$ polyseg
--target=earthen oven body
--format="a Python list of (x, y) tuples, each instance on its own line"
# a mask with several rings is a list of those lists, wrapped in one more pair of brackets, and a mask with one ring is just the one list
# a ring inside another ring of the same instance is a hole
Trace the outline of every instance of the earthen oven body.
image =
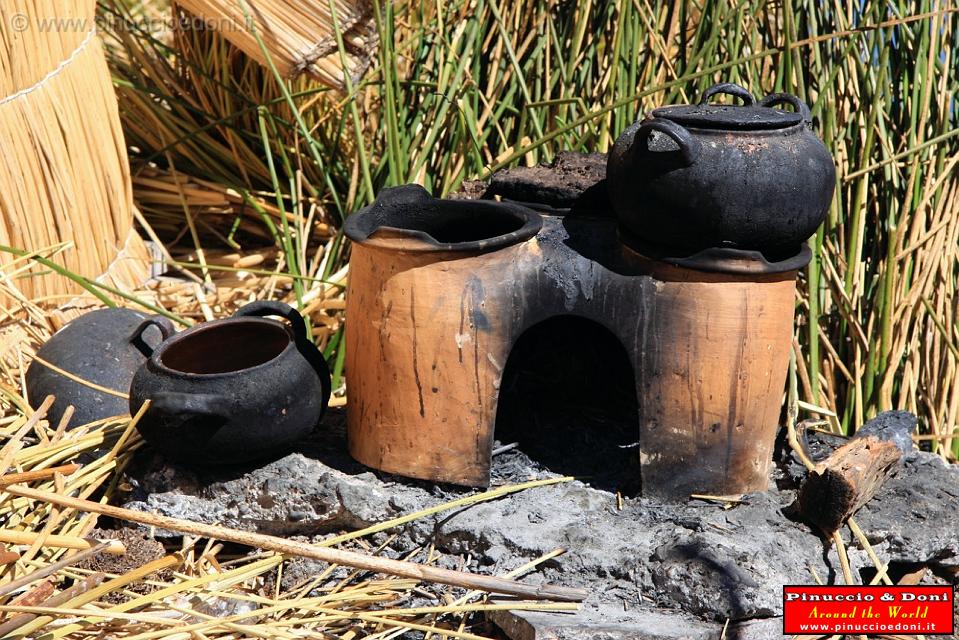
[(615, 335), (630, 359), (635, 374), (643, 494), (681, 500), (691, 493), (730, 494), (766, 490), (791, 343), (796, 273), (808, 260), (808, 251), (773, 265), (754, 252), (709, 251), (686, 260), (649, 259), (621, 237), (613, 217), (540, 214), (517, 206), (484, 232), (483, 224), (472, 225), (469, 237), (446, 238), (430, 225), (464, 216), (481, 221), (487, 213), (468, 214), (469, 207), (514, 207), (505, 203), (435, 200), (418, 186), (386, 191), (372, 208), (353, 216), (346, 229), (354, 243), (348, 296), (347, 351), (349, 447), (353, 457), (372, 467), (410, 477), (475, 486), (488, 485), (500, 385), (512, 348), (526, 331), (554, 317), (576, 316), (596, 323)]

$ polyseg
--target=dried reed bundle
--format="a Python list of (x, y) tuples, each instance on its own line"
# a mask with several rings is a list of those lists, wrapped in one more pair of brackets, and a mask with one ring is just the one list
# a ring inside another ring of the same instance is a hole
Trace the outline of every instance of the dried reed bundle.
[[(361, 74), (370, 61), (372, 24), (371, 8), (366, 0), (248, 0), (244, 3), (233, 0), (176, 0), (176, 5), (216, 29), (234, 45), (262, 64), (267, 61), (257, 37), (261, 38), (274, 64), (283, 76), (293, 77), (306, 72), (325, 85), (335, 88), (344, 88), (345, 72), (352, 79)], [(338, 26), (343, 40), (345, 57), (340, 55), (334, 25)]]
[[(282, 216), (286, 218), (288, 224), (296, 224), (296, 217), (289, 212), (283, 213), (269, 198), (257, 197), (258, 210), (250, 205), (243, 196), (233, 188), (211, 181), (191, 177), (181, 172), (175, 173), (148, 165), (134, 175), (133, 182), (138, 207), (149, 219), (150, 224), (162, 240), (175, 244), (187, 231), (184, 221), (184, 207), (189, 210), (194, 219), (199, 237), (210, 240), (213, 244), (233, 245), (230, 236), (240, 233), (260, 242), (271, 242), (273, 239), (264, 223), (264, 216), (268, 216), (274, 225), (283, 226)], [(314, 219), (311, 231), (316, 237), (324, 239), (336, 235), (329, 223)]]
[(128, 291), (137, 287), (147, 280), (150, 274), (150, 252), (141, 236), (131, 225), (124, 243), (119, 249), (110, 263), (102, 272), (96, 281), (111, 287)]
[[(0, 146), (4, 151), (0, 163), (0, 244), (35, 251), (67, 242), (73, 244), (60, 253), (55, 259), (72, 271), (94, 277), (107, 271), (121, 251), (125, 252), (119, 264), (120, 281), (134, 275), (134, 264), (147, 254), (141, 239), (132, 235), (132, 198), (128, 163), (112, 82), (94, 24), (95, 0), (11, 0), (0, 5)], [(47, 275), (39, 277), (37, 268), (23, 269), (15, 283), (24, 296), (52, 295), (77, 291), (68, 279)], [(11, 256), (4, 255), (0, 264), (9, 264)]]

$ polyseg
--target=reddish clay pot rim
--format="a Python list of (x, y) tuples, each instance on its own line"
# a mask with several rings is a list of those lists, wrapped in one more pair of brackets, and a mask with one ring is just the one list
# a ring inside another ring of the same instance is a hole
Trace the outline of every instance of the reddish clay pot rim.
[[(232, 317), (199, 324), (174, 335), (160, 344), (148, 360), (148, 366), (154, 370), (179, 379), (209, 380), (231, 376), (238, 374), (253, 372), (266, 368), (287, 354), (291, 349), (295, 349), (295, 340), (288, 328), (278, 322), (264, 318), (250, 317)], [(221, 330), (225, 327), (242, 324), (251, 325), (258, 325), (273, 331), (280, 331), (286, 334), (288, 342), (284, 348), (267, 360), (248, 367), (213, 373), (199, 373), (186, 371), (169, 366), (162, 361), (163, 355), (171, 348), (180, 346), (183, 341), (194, 338), (199, 334)]]

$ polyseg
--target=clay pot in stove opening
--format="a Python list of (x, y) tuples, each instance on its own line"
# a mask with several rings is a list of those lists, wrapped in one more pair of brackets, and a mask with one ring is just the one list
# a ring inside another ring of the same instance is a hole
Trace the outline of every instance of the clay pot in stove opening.
[[(611, 202), (625, 229), (649, 243), (691, 252), (718, 246), (759, 251), (774, 260), (792, 255), (816, 230), (828, 212), (835, 183), (835, 167), (830, 153), (812, 130), (808, 106), (790, 94), (772, 94), (758, 103), (745, 88), (725, 82), (706, 90), (699, 105), (672, 106), (654, 109), (648, 118), (629, 127), (616, 142), (608, 160), (607, 175)], [(723, 93), (741, 98), (743, 105), (709, 105), (710, 97)], [(795, 111), (780, 110), (776, 105), (791, 105)]]
[[(263, 301), (244, 306), (231, 318), (198, 325), (163, 343), (137, 372), (130, 387), (130, 411), (135, 414), (147, 399), (152, 402), (137, 426), (143, 438), (171, 459), (195, 463), (240, 463), (280, 454), (315, 429), (329, 401), (331, 380), (325, 360), (307, 336), (305, 323), (300, 313), (283, 303)], [(279, 316), (288, 320), (288, 325), (259, 316)]]
[(161, 316), (152, 317), (124, 308), (110, 308), (91, 311), (69, 322), (38, 349), (37, 356), (44, 361), (91, 384), (117, 392), (111, 394), (63, 375), (37, 360), (32, 361), (25, 375), (26, 387), (31, 406), (38, 408), (49, 394), (57, 397), (46, 418), (56, 426), (67, 407), (74, 406), (74, 412), (69, 426), (76, 427), (107, 418), (127, 414), (128, 403), (125, 397), (134, 374), (160, 342), (174, 333), (173, 325)]

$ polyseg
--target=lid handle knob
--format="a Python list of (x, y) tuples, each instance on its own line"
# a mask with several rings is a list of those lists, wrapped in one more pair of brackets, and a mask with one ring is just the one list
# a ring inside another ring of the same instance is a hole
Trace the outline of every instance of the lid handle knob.
[(771, 107), (782, 104), (787, 104), (792, 106), (796, 112), (800, 114), (804, 122), (811, 123), (811, 112), (807, 104), (795, 95), (784, 93), (774, 93), (767, 96), (760, 101), (760, 106)]
[(743, 102), (745, 106), (753, 106), (755, 103), (755, 99), (749, 91), (743, 87), (732, 83), (720, 83), (707, 88), (703, 94), (699, 104), (706, 105), (711, 97), (718, 94), (725, 94), (740, 98)]

